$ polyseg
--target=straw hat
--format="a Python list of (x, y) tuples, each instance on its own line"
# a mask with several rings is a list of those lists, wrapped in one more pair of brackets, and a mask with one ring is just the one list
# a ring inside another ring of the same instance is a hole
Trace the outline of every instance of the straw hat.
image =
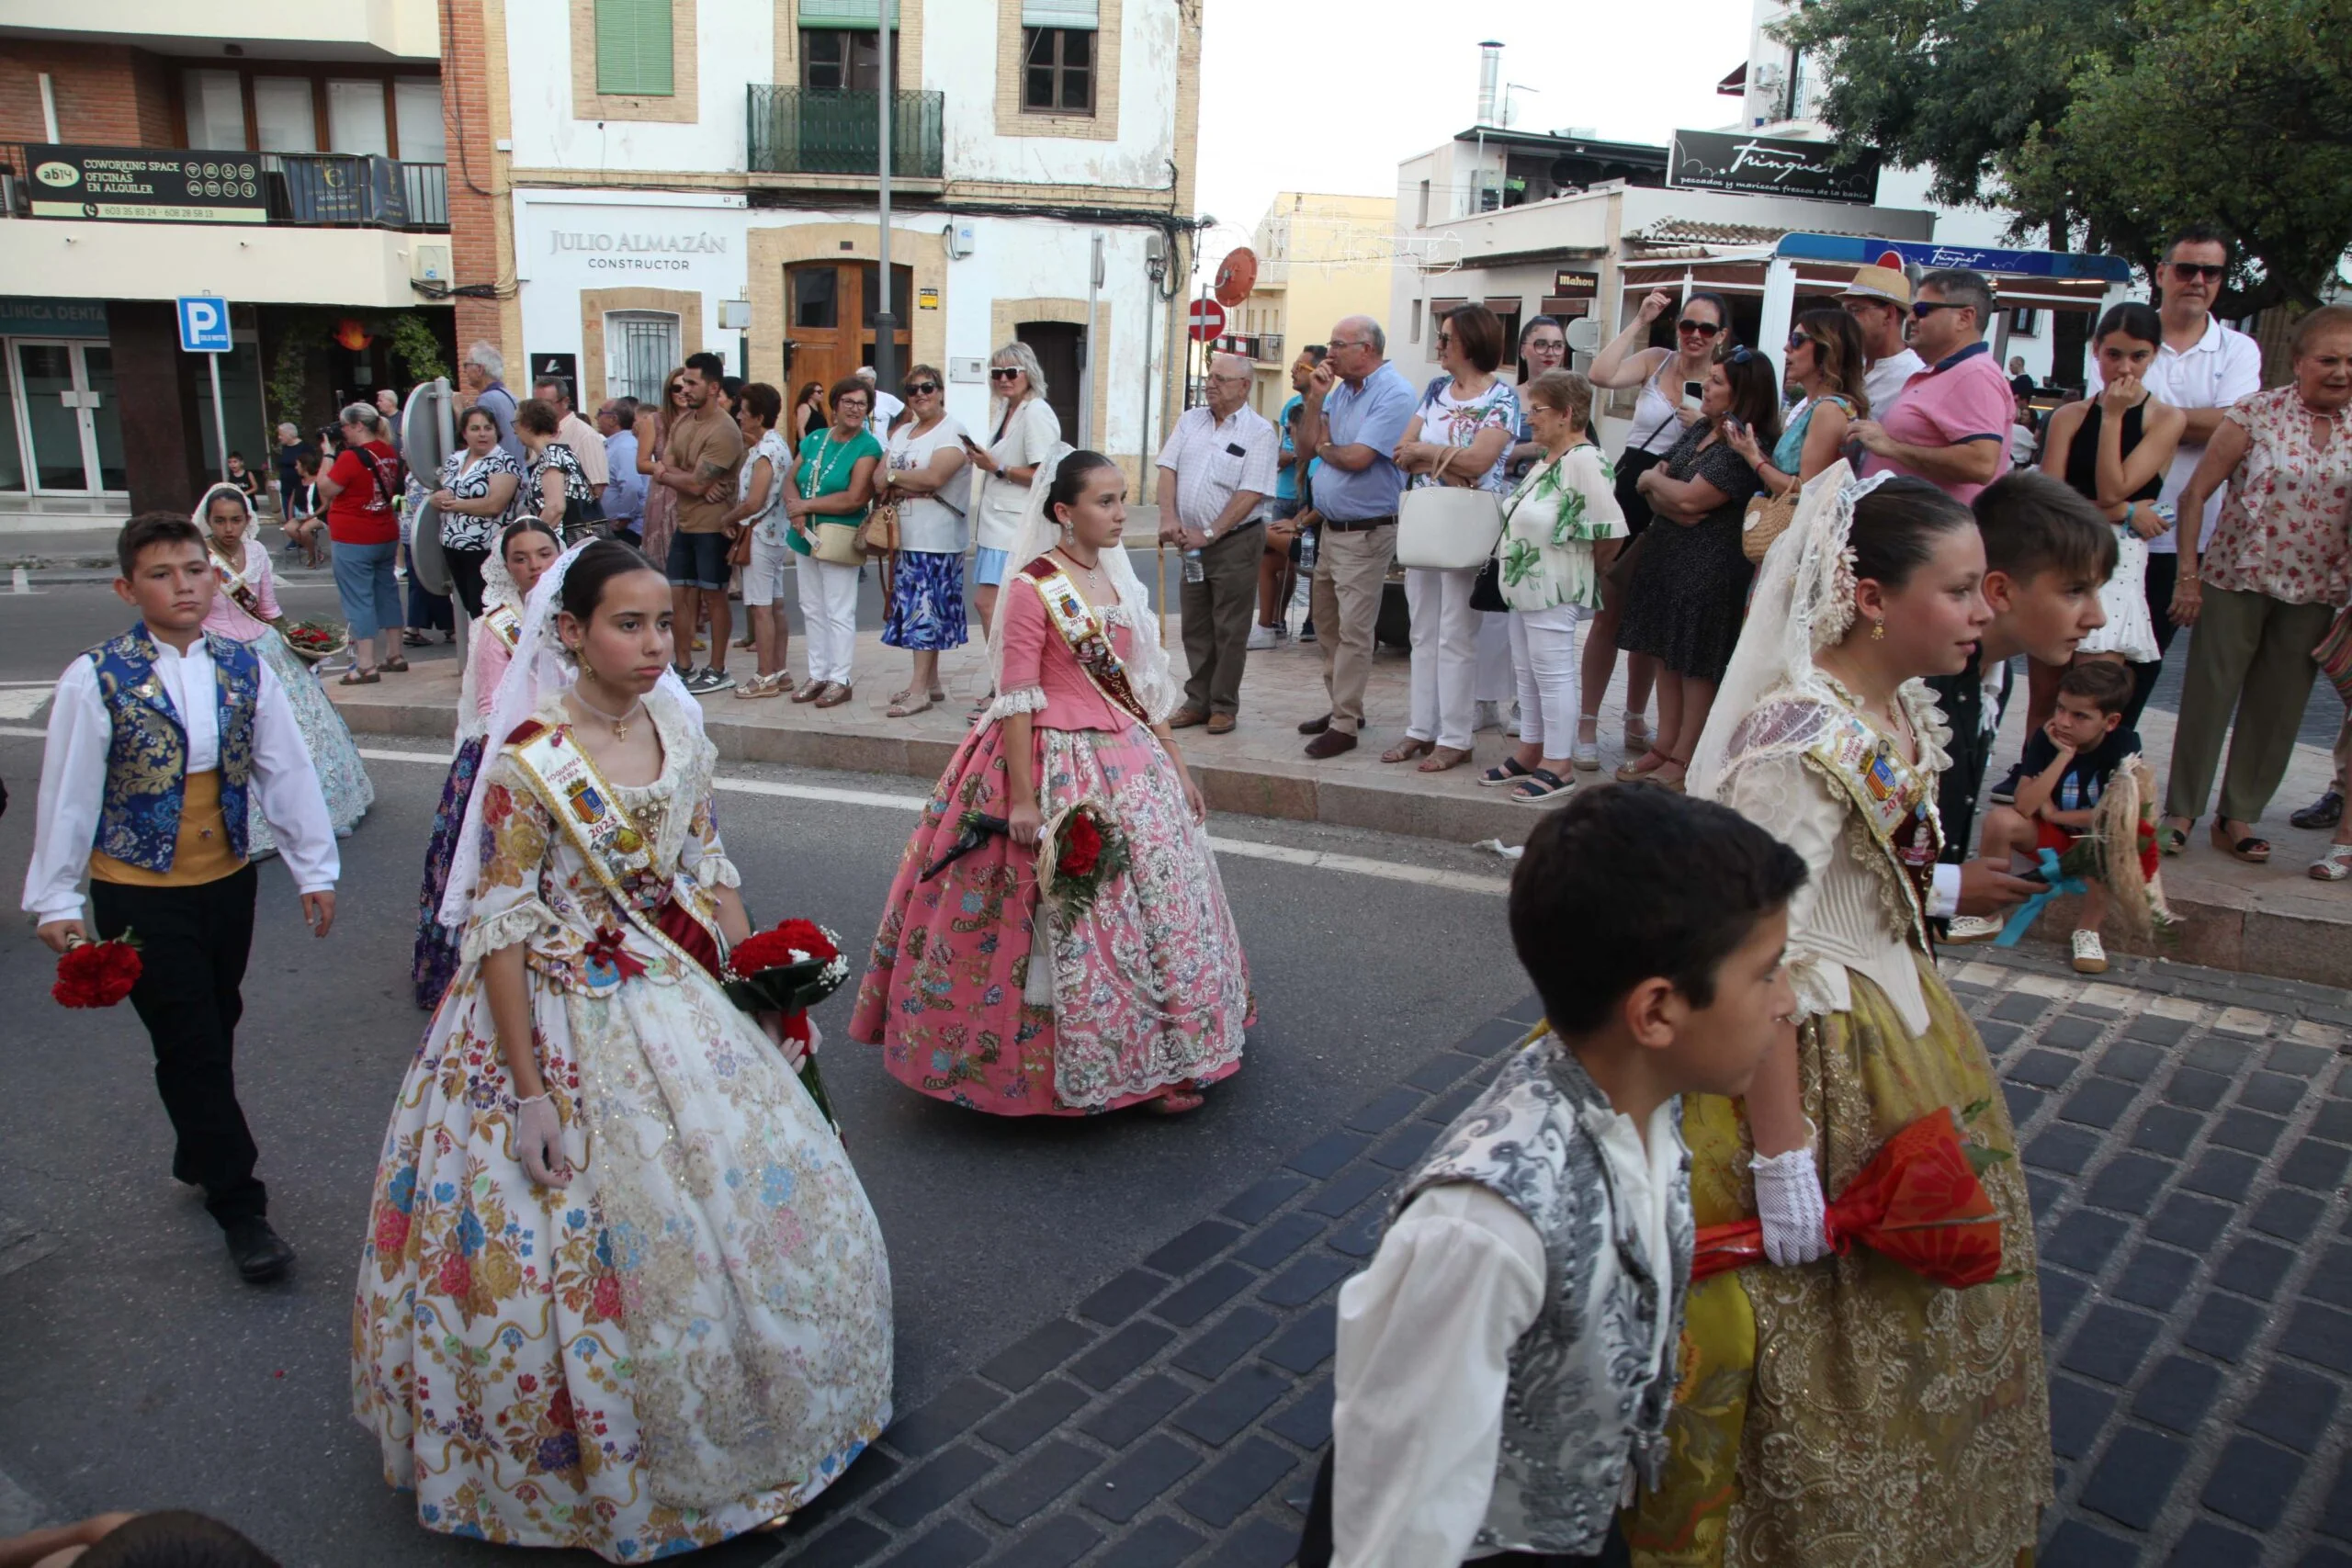
[(1912, 300), (1911, 286), (1905, 274), (1898, 268), (1874, 265), (1860, 267), (1840, 298), (1859, 298), (1887, 301), (1907, 309)]

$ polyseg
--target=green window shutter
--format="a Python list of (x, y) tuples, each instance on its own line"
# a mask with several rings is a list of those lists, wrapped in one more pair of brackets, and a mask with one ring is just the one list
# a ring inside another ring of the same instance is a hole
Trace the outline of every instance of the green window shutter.
[[(799, 26), (805, 29), (878, 30), (882, 0), (800, 0), (797, 9)], [(890, 0), (891, 25), (895, 30), (901, 25), (899, 0)]]
[(1023, 0), (1022, 19), (1024, 27), (1092, 31), (1099, 30), (1099, 0)]
[(674, 93), (672, 0), (594, 0), (597, 91), (602, 94), (667, 96)]

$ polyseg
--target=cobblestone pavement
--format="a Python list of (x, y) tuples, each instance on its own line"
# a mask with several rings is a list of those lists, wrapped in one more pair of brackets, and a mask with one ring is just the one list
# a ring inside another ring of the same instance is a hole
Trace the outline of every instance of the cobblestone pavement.
[[(2352, 1008), (2342, 992), (2253, 976), (2128, 962), (2095, 983), (2043, 959), (2003, 953), (1946, 964), (1995, 1055), (2016, 1120), (2040, 1224), (2058, 1504), (2047, 1521), (2041, 1568), (2267, 1564), (2352, 1568), (2352, 1429), (2338, 1415), (2352, 1360), (2352, 1228), (2344, 1179), (2352, 1156)], [(1278, 1568), (1290, 1562), (1316, 1461), (1329, 1435), (1335, 1290), (1374, 1250), (1389, 1190), (1538, 1016), (1532, 997), (1482, 1024), (1187, 1230), (900, 1419), (849, 1476), (793, 1522), (769, 1568), (1065, 1568), (1080, 1562), (1129, 1568)]]

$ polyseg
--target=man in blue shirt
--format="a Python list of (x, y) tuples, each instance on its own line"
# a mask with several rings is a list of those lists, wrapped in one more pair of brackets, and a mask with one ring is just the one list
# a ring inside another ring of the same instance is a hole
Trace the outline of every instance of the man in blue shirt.
[(1294, 434), (1297, 457), (1321, 465), (1313, 471), (1315, 507), (1321, 520), (1319, 550), (1311, 598), (1313, 618), (1319, 630), (1330, 712), (1299, 726), (1311, 738), (1306, 754), (1319, 761), (1343, 754), (1358, 743), (1381, 600), (1396, 548), (1396, 513), (1406, 478), (1392, 458), (1418, 404), (1416, 389), (1385, 359), (1385, 332), (1368, 316), (1350, 316), (1333, 327), (1325, 360), (1309, 375)]
[(633, 428), (638, 401), (632, 397), (608, 399), (598, 410), (595, 426), (603, 436), (608, 478), (602, 495), (605, 518), (616, 535), (625, 536), (633, 545), (641, 543), (642, 520), (648, 488), (648, 477), (637, 471), (639, 446)]
[(503, 361), (501, 352), (492, 344), (485, 341), (472, 344), (459, 371), (463, 387), (474, 395), (471, 406), (481, 406), (491, 413), (499, 432), (499, 446), (521, 467), (528, 458), (512, 427), (517, 401), (503, 381)]

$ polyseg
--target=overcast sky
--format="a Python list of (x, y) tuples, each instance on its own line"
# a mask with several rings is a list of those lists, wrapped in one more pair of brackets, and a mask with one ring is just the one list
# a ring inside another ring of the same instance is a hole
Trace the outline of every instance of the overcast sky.
[(1512, 6), (1396, 0), (1205, 0), (1198, 208), (1222, 222), (1203, 246), (1211, 262), (1247, 239), (1278, 190), (1302, 190), (1394, 197), (1397, 164), (1475, 124), (1480, 40), (1503, 41), (1502, 80), (1521, 84), (1515, 130), (1589, 129), (1603, 139), (1663, 143), (1674, 128), (1719, 128), (1737, 117), (1738, 100), (1715, 95), (1714, 85), (1746, 60), (1752, 8), (1747, 0), (1565, 0)]

